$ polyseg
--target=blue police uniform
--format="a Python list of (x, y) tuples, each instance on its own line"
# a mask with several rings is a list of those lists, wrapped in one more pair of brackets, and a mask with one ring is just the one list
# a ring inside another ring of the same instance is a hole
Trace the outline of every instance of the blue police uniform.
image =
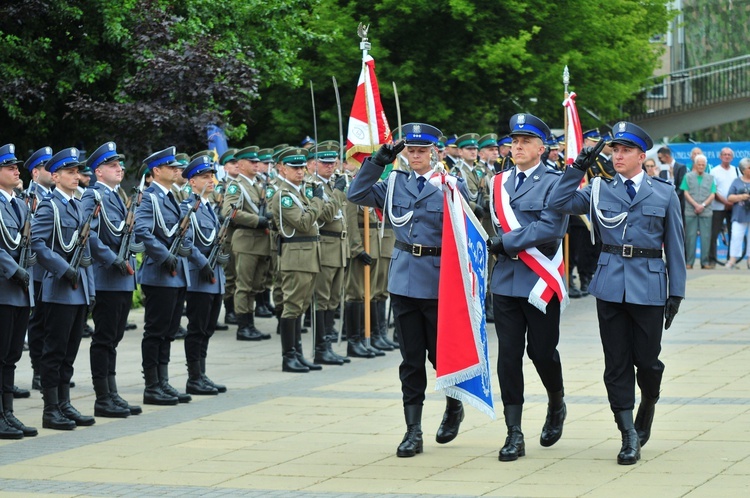
[[(604, 378), (612, 411), (623, 435), (623, 451), (629, 448), (629, 454), (617, 456), (619, 463), (634, 463), (640, 455), (639, 449), (648, 439), (654, 406), (658, 398), (664, 365), (658, 358), (661, 347), (662, 321), (669, 299), (681, 300), (685, 295), (686, 274), (684, 252), (684, 234), (679, 201), (672, 185), (658, 179), (648, 177), (641, 171), (631, 179), (618, 174), (611, 180), (595, 180), (583, 190), (576, 190), (584, 173), (577, 168), (568, 168), (551, 199), (551, 206), (565, 213), (576, 214), (592, 213), (592, 222), (603, 245), (597, 268), (588, 291), (596, 297), (601, 337), (605, 356)], [(637, 148), (644, 152), (654, 145), (647, 133), (632, 123), (621, 122), (615, 125), (613, 143)], [(641, 390), (641, 404), (635, 424), (639, 441), (626, 440), (626, 435), (633, 426), (632, 414), (636, 379)]]
[[(37, 255), (38, 263), (45, 271), (43, 276), (41, 299), (45, 304), (44, 341), (40, 365), (41, 383), (45, 400), (43, 427), (67, 430), (79, 425), (93, 425), (93, 417), (82, 416), (70, 403), (69, 388), (89, 306), (95, 298), (95, 284), (92, 267), (83, 265), (90, 261), (89, 245), (86, 241), (83, 261), (77, 271), (71, 267), (70, 262), (79, 240), (79, 232), (89, 215), (75, 198), (68, 196), (58, 188), (39, 203), (32, 224), (32, 248)], [(76, 148), (67, 148), (57, 153), (45, 164), (45, 168), (53, 174), (65, 168), (78, 167), (79, 153)]]
[[(426, 359), (435, 367), (437, 331), (438, 288), (441, 253), (443, 209), (443, 191), (428, 181), (434, 171), (430, 170), (421, 176), (412, 171), (408, 173), (394, 170), (384, 182), (378, 182), (384, 167), (367, 158), (349, 187), (348, 198), (351, 202), (382, 209), (385, 217), (390, 218), (396, 240), (390, 263), (388, 288), (391, 298), (402, 358), (399, 370), (407, 432), (397, 452), (398, 456), (411, 456), (422, 451), (421, 426), (421, 413), (427, 384)], [(402, 126), (406, 146), (433, 146), (442, 134), (437, 128), (426, 124), (412, 123)], [(437, 442), (445, 443), (456, 437), (463, 414), (463, 407), (459, 401), (448, 398), (446, 413), (438, 433)], [(464, 180), (457, 179), (460, 192), (468, 200), (469, 193)], [(388, 202), (388, 190), (392, 190), (392, 202)]]
[[(179, 327), (187, 287), (190, 283), (190, 278), (187, 257), (179, 254), (188, 254), (192, 245), (192, 234), (189, 228), (183, 243), (183, 249), (176, 256), (170, 255), (170, 248), (178, 233), (181, 214), (179, 205), (169, 188), (154, 182), (144, 191), (141, 204), (136, 212), (135, 230), (137, 241), (144, 244), (145, 250), (142, 263), (137, 272), (137, 280), (141, 287), (144, 296), (145, 312), (144, 334), (142, 342), (142, 358), (146, 387), (144, 394), (144, 404), (175, 404), (179, 401), (188, 402), (190, 398), (177, 392), (168, 382), (168, 368), (171, 346)], [(170, 147), (149, 156), (144, 162), (150, 170), (159, 167), (182, 167), (175, 159), (175, 147)], [(176, 259), (173, 269), (165, 267)]]

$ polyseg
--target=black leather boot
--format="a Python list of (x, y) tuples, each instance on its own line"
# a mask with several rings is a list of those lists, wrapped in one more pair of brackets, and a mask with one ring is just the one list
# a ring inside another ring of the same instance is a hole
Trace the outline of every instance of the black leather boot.
[(547, 447), (554, 445), (561, 437), (563, 430), (563, 424), (566, 417), (566, 406), (563, 399), (564, 394), (562, 390), (554, 393), (548, 392), (548, 406), (546, 418), (540, 437), (540, 446)]
[(266, 307), (264, 302), (260, 294), (256, 294), (255, 299), (255, 309), (254, 313), (255, 317), (262, 318), (269, 318), (274, 316), (272, 312)]
[(282, 351), (282, 372), (307, 373), (310, 369), (299, 362), (294, 346), (295, 342), (297, 318), (280, 318), (280, 327)]
[(330, 340), (326, 332), (325, 319), (327, 311), (323, 310), (316, 310), (315, 315), (316, 330), (315, 345), (314, 363), (326, 365), (343, 365), (344, 362), (334, 355), (335, 354), (331, 351)]
[(411, 457), (423, 452), (423, 442), (421, 426), (422, 405), (406, 405), (404, 408), (404, 413), (407, 429), (403, 439), (397, 449), (397, 457)]
[(223, 393), (227, 392), (227, 387), (224, 385), (216, 383), (209, 378), (206, 374), (206, 359), (202, 358), (200, 361), (200, 365), (202, 376), (205, 382), (210, 385), (217, 389), (218, 393)]
[(20, 420), (15, 417), (13, 407), (14, 401), (14, 397), (12, 393), (3, 393), (2, 400), (2, 411), (8, 424), (12, 427), (21, 431), (24, 437), (33, 437), (38, 435), (38, 431), (35, 427), (25, 426)]
[(335, 310), (327, 310), (325, 313), (325, 329), (327, 338), (326, 345), (329, 352), (331, 354), (337, 359), (345, 363), (350, 363), (351, 359), (337, 354), (332, 348), (332, 344), (338, 340), (338, 333), (335, 328)]
[(95, 424), (95, 417), (82, 415), (76, 408), (72, 406), (70, 399), (70, 384), (61, 384), (58, 388), (58, 392), (59, 408), (65, 417), (73, 421), (78, 426), (90, 426)]
[(521, 432), (522, 405), (506, 405), (504, 409), (505, 420), (507, 428), (507, 435), (504, 446), (501, 449), (498, 457), (499, 461), (514, 461), (521, 457), (525, 456), (525, 445), (523, 433)]
[(640, 444), (638, 434), (634, 426), (632, 409), (615, 413), (614, 417), (622, 437), (622, 445), (617, 457), (617, 463), (621, 465), (631, 465), (636, 463), (640, 458)]
[(117, 405), (128, 409), (131, 415), (138, 415), (142, 413), (142, 409), (140, 406), (136, 405), (129, 404), (126, 400), (119, 396), (118, 391), (116, 380), (116, 376), (114, 374), (110, 374), (107, 379), (108, 381), (109, 391), (111, 396), (113, 400)]
[(377, 301), (377, 313), (379, 333), (380, 338), (388, 344), (394, 349), (398, 349), (399, 347), (398, 343), (389, 339), (388, 336), (388, 330), (386, 308), (386, 301)]
[[(14, 440), (21, 439), (24, 437), (23, 431), (15, 427), (6, 419), (4, 407), (3, 403), (6, 395), (4, 394), (2, 398), (0, 398), (0, 439)], [(12, 393), (8, 393), (10, 396), (12, 399)]]
[(378, 311), (378, 305), (377, 301), (371, 300), (370, 303), (370, 318), (371, 340), (371, 346), (376, 349), (382, 351), (393, 351), (394, 348), (387, 342), (382, 339)]
[(635, 420), (634, 426), (638, 434), (641, 448), (645, 445), (650, 438), (651, 429), (655, 412), (655, 406), (659, 398), (658, 396), (655, 398), (651, 398), (643, 393), (641, 395), (641, 400)]
[(283, 304), (279, 304), (281, 305), (276, 306), (276, 310), (275, 315), (277, 319), (277, 323), (276, 334), (279, 335), (281, 334), (281, 327), (280, 323), (281, 321), (281, 317), (283, 313)]
[(160, 364), (157, 369), (159, 378), (160, 385), (163, 392), (171, 396), (177, 397), (179, 403), (186, 403), (191, 402), (192, 398), (189, 394), (185, 393), (181, 393), (169, 384), (168, 365)]
[(33, 371), (32, 384), (32, 389), (40, 391), (42, 391), (41, 380), (40, 373), (38, 369), (34, 369)]
[(187, 362), (188, 375), (188, 379), (186, 383), (186, 391), (188, 394), (201, 395), (218, 395), (218, 390), (214, 387), (206, 383), (202, 375), (200, 361)]
[(165, 406), (166, 405), (177, 405), (179, 401), (177, 397), (167, 393), (162, 390), (157, 367), (153, 367), (144, 370), (145, 388), (143, 398), (143, 403), (148, 404)]
[(117, 404), (112, 397), (109, 390), (109, 384), (107, 379), (93, 379), (93, 385), (96, 396), (96, 400), (94, 406), (94, 413), (96, 417), (117, 418), (125, 418), (130, 415), (130, 411), (127, 407), (123, 407)]
[(263, 336), (261, 332), (254, 327), (254, 318), (252, 312), (247, 314), (241, 314), (237, 315), (238, 327), (236, 338), (239, 341), (259, 341), (263, 340)]
[(56, 387), (42, 389), (44, 402), (43, 419), (43, 428), (58, 430), (72, 430), (76, 428), (76, 423), (72, 420), (67, 418), (61, 411), (59, 405), (58, 388)]
[(362, 338), (361, 334), (363, 315), (363, 303), (351, 302), (346, 302), (345, 307), (345, 316), (347, 336), (347, 356), (351, 357), (368, 358), (374, 358), (375, 354), (366, 348), (362, 343)]
[(271, 289), (265, 289), (262, 294), (256, 295), (256, 300), (260, 298), (265, 307), (275, 316), (276, 310), (271, 301)]
[(29, 398), (31, 394), (29, 390), (21, 388), (15, 385), (13, 385), (12, 392), (13, 397), (17, 399), (20, 399)]
[(443, 418), (436, 435), (436, 441), (441, 444), (448, 443), (457, 437), (460, 425), (464, 418), (464, 411), (462, 402), (450, 397), (446, 397), (446, 407)]
[(591, 279), (591, 277), (587, 276), (581, 276), (580, 278), (581, 282), (580, 289), (581, 295), (584, 297), (589, 295), (589, 287)]
[(298, 317), (295, 323), (295, 351), (297, 358), (298, 362), (305, 366), (312, 371), (322, 370), (322, 366), (310, 361), (304, 357), (303, 352), (301, 338), (301, 333), (302, 328), (301, 321), (301, 317)]
[(224, 301), (225, 313), (224, 322), (225, 324), (236, 325), (238, 324), (236, 313), (235, 315), (234, 300), (232, 296)]

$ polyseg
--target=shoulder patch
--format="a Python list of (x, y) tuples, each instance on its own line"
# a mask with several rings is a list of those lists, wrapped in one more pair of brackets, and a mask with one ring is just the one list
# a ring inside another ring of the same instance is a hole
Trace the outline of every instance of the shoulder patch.
[(477, 176), (481, 179), (484, 175), (484, 171), (480, 168), (477, 168), (475, 171)]
[(189, 184), (184, 187), (184, 191), (189, 194), (192, 193), (192, 188)]
[(293, 205), (293, 201), (291, 197), (287, 195), (285, 195), (281, 197), (281, 206), (285, 208), (291, 208)]
[(236, 184), (233, 184), (228, 187), (227, 192), (229, 194), (235, 194), (238, 192), (238, 188)]
[(266, 189), (266, 199), (268, 199), (272, 198), (275, 193), (275, 189), (270, 186)]
[(308, 199), (312, 199), (314, 195), (313, 194), (313, 188), (311, 187), (306, 187), (305, 190), (305, 195)]

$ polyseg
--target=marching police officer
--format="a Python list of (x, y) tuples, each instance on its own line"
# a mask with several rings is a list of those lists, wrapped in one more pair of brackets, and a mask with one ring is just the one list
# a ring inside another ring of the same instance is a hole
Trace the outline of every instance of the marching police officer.
[[(583, 149), (571, 168), (566, 171), (550, 200), (551, 207), (572, 214), (594, 213), (592, 221), (602, 242), (602, 252), (589, 290), (597, 299), (600, 334), (605, 358), (604, 379), (611, 409), (622, 436), (622, 446), (617, 458), (619, 464), (635, 464), (640, 457), (640, 449), (649, 439), (664, 367), (660, 359), (662, 327), (669, 328), (685, 294), (686, 274), (684, 254), (684, 234), (679, 200), (672, 185), (658, 178), (646, 176), (642, 168), (647, 152), (653, 145), (652, 139), (643, 129), (629, 122), (619, 122), (613, 128), (613, 164), (617, 174), (611, 179), (594, 179), (585, 189), (577, 190), (583, 176), (596, 160), (603, 145)], [(641, 401), (634, 423), (633, 416), (636, 378), (641, 391)]]
[[(410, 123), (402, 127), (403, 142), (393, 145), (384, 145), (365, 162), (349, 187), (348, 198), (352, 202), (382, 209), (392, 222), (396, 238), (395, 248), (392, 256), (388, 290), (391, 296), (402, 361), (399, 370), (407, 431), (397, 450), (398, 457), (411, 457), (423, 451), (421, 418), (427, 380), (425, 364), (427, 358), (435, 368), (437, 332), (437, 303), (442, 234), (443, 196), (442, 189), (430, 182), (434, 175), (438, 180), (440, 175), (432, 170), (431, 153), (441, 134), (440, 130), (428, 124)], [(437, 442), (443, 444), (451, 441), (457, 436), (464, 414), (462, 402), (449, 397), (443, 419), (436, 436)], [(384, 182), (377, 182), (386, 166), (393, 162), (404, 148), (412, 169), (410, 173), (394, 170)], [(458, 179), (458, 186), (465, 198), (469, 195), (464, 182)]]
[[(90, 426), (96, 422), (93, 417), (83, 415), (70, 404), (70, 384), (88, 310), (95, 300), (95, 286), (88, 243), (80, 232), (92, 212), (86, 212), (74, 196), (78, 186), (79, 170), (79, 151), (75, 148), (66, 148), (54, 155), (45, 165), (56, 185), (54, 192), (40, 202), (34, 216), (32, 228), (32, 249), (36, 252), (39, 264), (45, 271), (42, 284), (42, 300), (45, 304), (44, 340), (40, 365), (41, 381), (44, 400), (43, 427), (60, 430), (71, 430), (78, 426)], [(73, 255), (83, 249), (83, 257), (78, 268), (71, 266)]]

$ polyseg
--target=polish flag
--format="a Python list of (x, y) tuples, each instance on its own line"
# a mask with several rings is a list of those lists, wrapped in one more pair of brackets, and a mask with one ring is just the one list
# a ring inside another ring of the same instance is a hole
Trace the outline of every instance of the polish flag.
[(368, 54), (363, 60), (363, 65), (354, 99), (349, 121), (346, 148), (346, 157), (359, 165), (383, 144), (391, 141), (391, 131), (382, 106), (375, 70), (375, 60)]

